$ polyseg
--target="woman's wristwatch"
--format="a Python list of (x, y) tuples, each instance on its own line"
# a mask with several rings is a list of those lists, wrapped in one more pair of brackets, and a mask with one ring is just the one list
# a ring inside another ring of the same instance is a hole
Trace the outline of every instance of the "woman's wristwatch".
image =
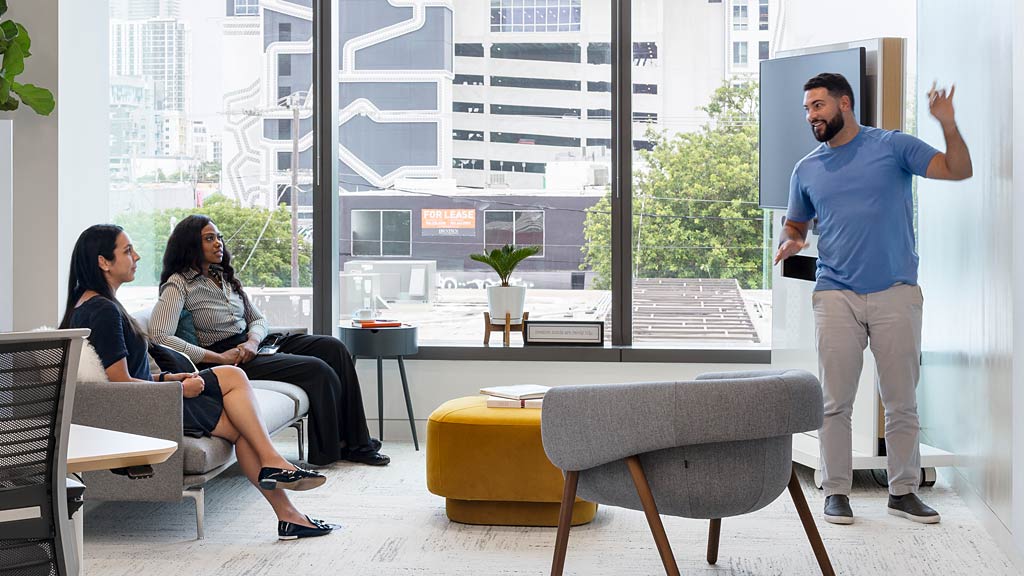
[(158, 382), (164, 382), (166, 377), (172, 373), (168, 371), (162, 371), (158, 376)]

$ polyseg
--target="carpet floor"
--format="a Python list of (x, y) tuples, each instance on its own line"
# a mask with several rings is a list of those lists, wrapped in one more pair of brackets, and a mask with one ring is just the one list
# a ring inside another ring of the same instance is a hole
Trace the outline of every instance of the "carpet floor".
[[(371, 575), (535, 575), (549, 572), (556, 529), (460, 525), (446, 520), (443, 498), (430, 494), (425, 488), (425, 451), (415, 452), (411, 444), (387, 443), (384, 451), (394, 460), (385, 468), (342, 463), (320, 469), (329, 477), (325, 487), (294, 495), (293, 499), (303, 512), (343, 525), (342, 529), (327, 537), (287, 542), (276, 541), (276, 522), (267, 504), (234, 466), (213, 481), (206, 488), (206, 539), (196, 540), (192, 503), (98, 503), (87, 506), (85, 520), (85, 572), (88, 576), (281, 575), (318, 574)], [(820, 519), (823, 494), (813, 486), (809, 470), (801, 469), (803, 488), (838, 575), (1009, 575), (1018, 573), (958, 495), (946, 484), (924, 489), (921, 497), (943, 515), (939, 525), (921, 525), (886, 514), (886, 489), (876, 484), (869, 473), (857, 471), (851, 501), (858, 521), (852, 526), (833, 526)], [(754, 514), (723, 520), (718, 564), (710, 567), (705, 560), (708, 522), (662, 517), (681, 572), (686, 575), (811, 575), (820, 574), (787, 491), (772, 504)], [(593, 523), (571, 530), (565, 573), (576, 575), (665, 574), (642, 512), (601, 506)], [(283, 455), (297, 457), (290, 430), (274, 439)]]

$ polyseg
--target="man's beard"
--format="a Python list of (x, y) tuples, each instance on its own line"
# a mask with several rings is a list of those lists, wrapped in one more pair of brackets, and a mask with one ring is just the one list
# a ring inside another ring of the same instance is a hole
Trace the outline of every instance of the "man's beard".
[(835, 116), (826, 122), (824, 131), (820, 136), (814, 125), (811, 126), (812, 133), (817, 141), (821, 142), (825, 142), (829, 141), (839, 133), (844, 128), (845, 124), (842, 113), (837, 113)]

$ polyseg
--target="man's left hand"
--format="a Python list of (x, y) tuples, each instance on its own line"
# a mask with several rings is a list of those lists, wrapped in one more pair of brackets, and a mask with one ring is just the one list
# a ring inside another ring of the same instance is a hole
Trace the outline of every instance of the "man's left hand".
[(945, 88), (937, 89), (934, 81), (933, 86), (928, 92), (929, 111), (933, 117), (937, 119), (943, 127), (955, 126), (954, 114), (954, 110), (952, 102), (955, 91), (955, 84), (950, 87), (948, 94)]
[(238, 346), (240, 353), (240, 363), (247, 363), (256, 357), (258, 352), (258, 344), (250, 340)]

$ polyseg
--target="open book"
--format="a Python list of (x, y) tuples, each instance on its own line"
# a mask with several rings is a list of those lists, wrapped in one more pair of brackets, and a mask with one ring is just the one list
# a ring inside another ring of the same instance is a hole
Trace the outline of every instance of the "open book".
[(481, 394), (516, 400), (521, 400), (538, 399), (543, 397), (550, 387), (539, 385), (515, 385), (511, 386), (499, 386), (479, 389)]

